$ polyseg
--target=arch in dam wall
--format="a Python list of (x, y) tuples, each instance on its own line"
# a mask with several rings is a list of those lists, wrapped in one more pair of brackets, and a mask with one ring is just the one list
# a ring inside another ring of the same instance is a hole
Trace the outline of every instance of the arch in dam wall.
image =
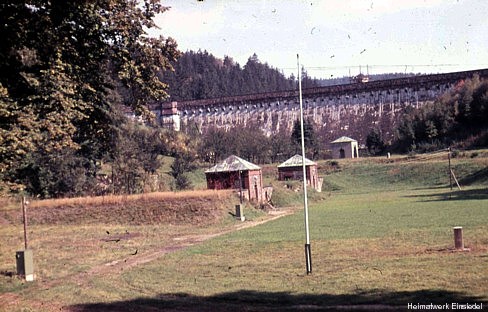
[[(488, 69), (483, 70), (434, 75), (414, 76), (414, 77), (326, 87), (306, 89), (302, 92), (303, 98), (304, 118), (313, 121), (317, 132), (326, 143), (340, 136), (354, 137), (363, 145), (367, 136), (372, 128), (380, 129), (386, 141), (394, 139), (394, 131), (406, 107), (417, 108), (434, 101), (442, 94), (452, 89), (462, 80), (471, 77), (476, 74), (482, 77), (488, 77)], [(197, 126), (201, 132), (210, 127), (229, 129), (237, 125), (258, 125), (268, 136), (282, 129), (291, 132), (294, 123), (299, 117), (298, 91), (278, 92), (193, 101), (162, 103), (151, 108), (156, 114), (162, 124), (171, 127), (181, 124), (182, 130), (192, 124)]]

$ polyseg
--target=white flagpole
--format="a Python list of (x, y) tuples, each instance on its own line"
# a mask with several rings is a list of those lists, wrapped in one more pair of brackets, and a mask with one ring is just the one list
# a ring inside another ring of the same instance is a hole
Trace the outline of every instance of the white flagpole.
[(306, 235), (305, 251), (306, 263), (306, 269), (308, 275), (312, 273), (311, 249), (310, 242), (308, 210), (307, 187), (307, 178), (306, 173), (305, 154), (304, 131), (304, 125), (302, 93), (301, 78), (301, 71), (299, 59), (299, 55), (297, 54), (298, 77), (299, 93), (300, 114), (301, 134), (302, 161), (303, 175), (304, 206), (305, 231)]

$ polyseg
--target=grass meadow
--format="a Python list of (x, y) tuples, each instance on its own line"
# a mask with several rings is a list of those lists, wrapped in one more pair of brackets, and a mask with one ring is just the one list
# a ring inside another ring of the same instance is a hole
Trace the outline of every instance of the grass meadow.
[[(240, 222), (223, 213), (218, 221), (204, 224), (112, 224), (96, 223), (42, 224), (31, 226), (31, 236), (37, 279), (27, 284), (11, 273), (15, 271), (14, 251), (22, 249), (22, 227), (17, 223), (5, 223), (0, 229), (2, 239), (0, 262), (0, 311), (48, 311), (53, 310), (98, 311), (225, 311), (232, 310), (263, 311), (330, 310), (375, 311), (407, 310), (408, 304), (482, 303), (488, 308), (488, 157), (461, 157), (452, 160), (453, 169), (463, 189), (450, 189), (446, 158), (423, 159), (419, 158), (370, 159), (319, 162), (319, 172), (325, 179), (322, 193), (311, 191), (309, 204), (310, 232), (312, 251), (312, 274), (306, 275), (304, 254), (305, 232), (300, 193), (289, 189), (276, 180), (271, 166), (265, 168), (265, 182), (273, 185), (275, 200), (282, 208), (296, 207), (295, 213), (263, 224), (233, 232)], [(453, 226), (463, 226), (464, 244), (470, 251), (454, 251)], [(246, 206), (250, 222), (269, 218), (265, 214)], [(192, 243), (165, 253), (153, 254), (186, 239)], [(190, 239), (220, 232), (226, 233), (196, 243)], [(119, 242), (109, 241), (110, 237), (118, 238)], [(140, 255), (144, 261), (133, 261)]]

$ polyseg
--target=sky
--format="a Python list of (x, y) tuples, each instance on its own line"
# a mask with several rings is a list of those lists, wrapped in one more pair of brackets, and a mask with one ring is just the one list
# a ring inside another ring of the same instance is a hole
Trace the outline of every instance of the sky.
[(219, 58), (230, 56), (242, 67), (255, 52), (260, 61), (280, 70), (288, 77), (291, 73), (297, 75), (297, 53), (301, 64), (310, 76), (318, 78), (333, 78), (366, 73), (373, 74), (397, 72), (430, 73), (450, 72), (483, 68), (488, 68), (488, 0), (480, 0), (298, 0), (162, 0), (162, 4), (171, 8), (154, 19), (159, 29), (148, 34), (155, 36), (172, 37), (178, 42), (179, 49), (184, 52), (190, 50), (205, 50)]

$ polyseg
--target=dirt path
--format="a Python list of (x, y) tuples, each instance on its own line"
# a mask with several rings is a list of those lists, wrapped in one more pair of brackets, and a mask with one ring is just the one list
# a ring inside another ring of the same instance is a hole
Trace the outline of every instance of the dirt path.
[(86, 282), (86, 278), (82, 278), (97, 275), (102, 275), (127, 269), (153, 261), (165, 255), (203, 242), (207, 240), (227, 234), (236, 231), (260, 225), (277, 219), (294, 213), (296, 210), (291, 208), (283, 210), (269, 212), (270, 217), (259, 221), (246, 221), (235, 225), (234, 227), (220, 231), (215, 233), (198, 235), (191, 235), (175, 237), (172, 243), (152, 252), (148, 252), (115, 261), (101, 265), (96, 266), (87, 272), (78, 274), (81, 278), (81, 280)]
[[(166, 245), (156, 250), (144, 253), (140, 253), (102, 264), (93, 267), (89, 270), (84, 272), (78, 273), (55, 280), (43, 282), (41, 287), (46, 289), (63, 284), (69, 281), (75, 283), (82, 288), (89, 285), (90, 277), (97, 276), (101, 276), (118, 272), (132, 268), (155, 260), (165, 255), (203, 242), (213, 238), (244, 229), (257, 226), (294, 213), (297, 209), (291, 208), (270, 211), (265, 219), (257, 221), (247, 221), (236, 224), (232, 227), (214, 233), (198, 235), (190, 235), (174, 237), (172, 243)], [(1, 302), (3, 295), (0, 295)]]

